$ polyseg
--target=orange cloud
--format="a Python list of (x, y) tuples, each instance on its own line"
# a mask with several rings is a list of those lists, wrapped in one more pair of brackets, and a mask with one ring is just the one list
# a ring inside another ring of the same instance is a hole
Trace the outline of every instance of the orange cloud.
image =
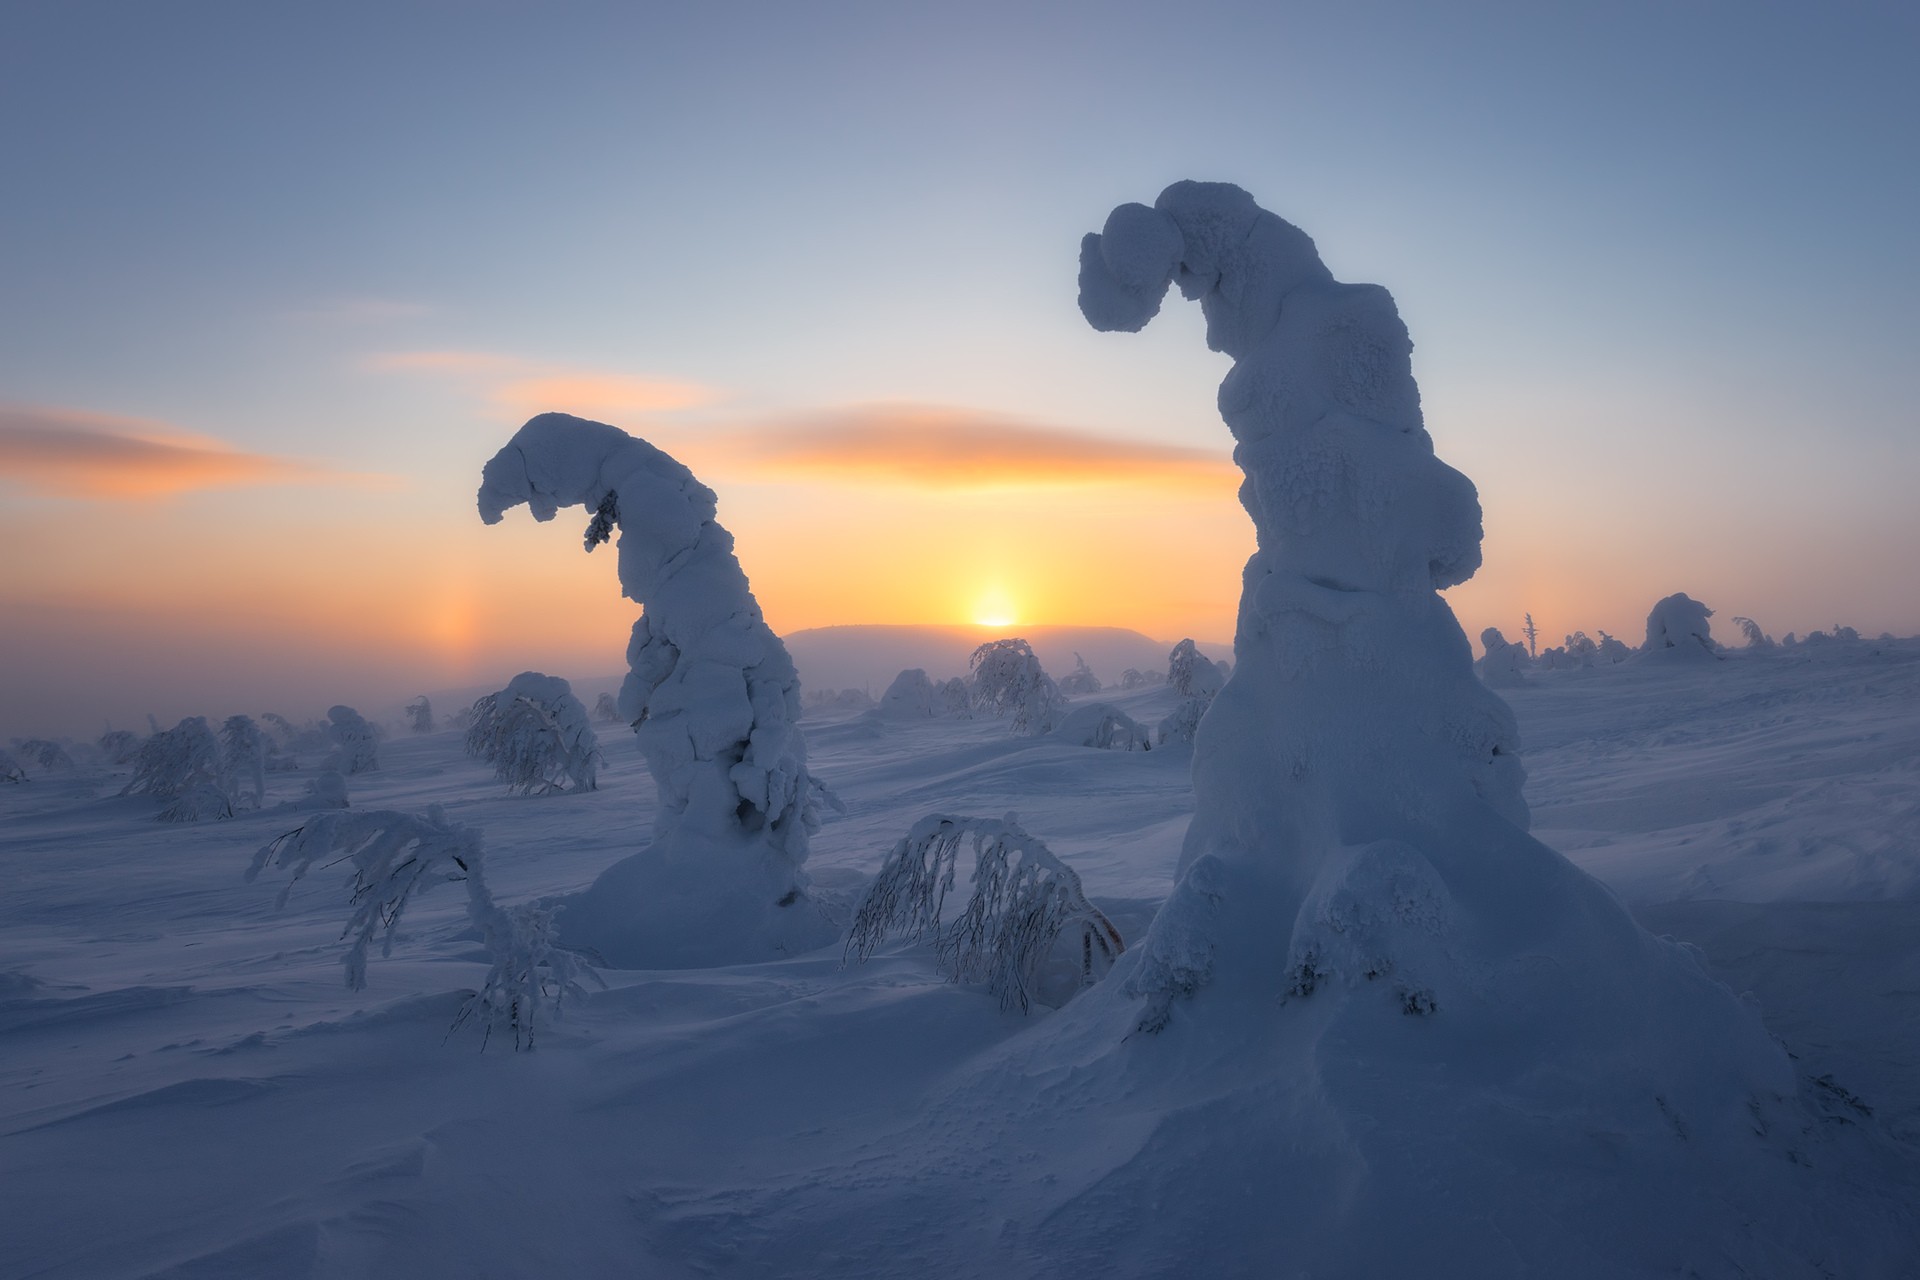
[(486, 398), (522, 418), (550, 410), (617, 422), (637, 416), (693, 408), (713, 401), (713, 390), (691, 383), (536, 361), (504, 353), (455, 350), (427, 350), (384, 353), (369, 358), (368, 366), (378, 371), (433, 374), (460, 378), (477, 385)]
[(298, 484), (391, 484), (388, 478), (340, 472), (301, 461), (238, 451), (214, 439), (183, 433), (164, 424), (63, 409), (0, 405), (0, 478), (54, 496), (94, 499), (152, 498), (206, 489)]
[(1231, 494), (1241, 478), (1228, 457), (1214, 450), (1132, 441), (1028, 423), (982, 411), (914, 405), (862, 406), (724, 433), (725, 449), (713, 456), (720, 469), (744, 471), (758, 477), (945, 490), (1121, 486)]

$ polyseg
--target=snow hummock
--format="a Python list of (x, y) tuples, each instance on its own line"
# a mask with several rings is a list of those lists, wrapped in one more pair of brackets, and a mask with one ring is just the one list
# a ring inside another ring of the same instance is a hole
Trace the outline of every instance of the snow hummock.
[(716, 495), (668, 454), (607, 424), (551, 412), (532, 418), (485, 466), (478, 502), (482, 519), (491, 525), (521, 502), (541, 521), (579, 505), (594, 513), (585, 537), (588, 551), (618, 530), (617, 567), (622, 594), (644, 606), (627, 649), (629, 671), (619, 695), (620, 715), (630, 721), (661, 797), (652, 842), (563, 904), (562, 939), (622, 967), (682, 967), (751, 960), (824, 945), (837, 932), (812, 897), (803, 867), (819, 818), (799, 720), (799, 683), (786, 649), (764, 621), (726, 529), (716, 522)]

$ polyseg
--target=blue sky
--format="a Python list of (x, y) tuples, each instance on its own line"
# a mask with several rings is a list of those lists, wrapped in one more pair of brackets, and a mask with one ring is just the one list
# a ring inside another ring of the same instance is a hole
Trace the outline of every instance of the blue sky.
[[(1149, 477), (1094, 504), (1044, 485), (974, 494), (831, 490), (740, 466), (712, 441), (883, 404), (925, 406), (1113, 442), (1228, 451), (1211, 399), (1225, 363), (1203, 349), (1198, 316), (1173, 305), (1139, 338), (1093, 334), (1072, 305), (1077, 240), (1114, 206), (1186, 177), (1235, 181), (1314, 236), (1338, 276), (1386, 284), (1401, 303), (1438, 451), (1479, 483), (1488, 518), (1487, 570), (1450, 596), (1471, 632), (1531, 607), (1549, 633), (1602, 627), (1635, 641), (1648, 604), (1679, 589), (1780, 632), (1844, 622), (1869, 630), (1920, 631), (1915, 423), (1906, 370), (1916, 338), (1920, 18), (1895, 5), (1051, 5), (56, 5), (0, 11), (0, 128), (9, 180), (0, 220), (0, 404), (53, 423), (134, 421), (305, 471), (133, 499), (55, 490), (0, 458), (0, 535), (25, 553), (0, 572), (0, 607), (37, 620), (26, 663), (58, 659), (65, 636), (114, 612), (156, 639), (150, 661), (87, 650), (156, 692), (210, 642), (179, 639), (195, 591), (241, 646), (262, 577), (336, 615), (396, 609), (392, 586), (354, 597), (387, 540), (415, 579), (525, 582), (573, 533), (471, 527), (476, 470), (539, 395), (600, 388), (611, 421), (700, 456), (775, 625), (961, 619), (995, 569), (983, 561), (945, 616), (862, 556), (876, 529), (929, 520), (1003, 558), (1080, 557), (1084, 580), (1122, 582), (1067, 532), (1075, 519), (1137, 530), (1136, 561), (1185, 540), (1204, 589), (1140, 583), (1079, 596), (1056, 583), (1017, 603), (1027, 621), (1101, 622), (1224, 636), (1247, 538), (1244, 518), (1156, 493)], [(591, 638), (567, 626), (563, 665), (620, 643), (610, 568), (567, 563), (546, 608), (595, 618)], [(385, 652), (392, 687), (543, 658), (537, 635), (506, 645)], [(345, 690), (376, 687), (368, 657), (324, 669)], [(0, 689), (0, 722), (43, 714), (27, 691)], [(212, 696), (212, 667), (174, 699)]]

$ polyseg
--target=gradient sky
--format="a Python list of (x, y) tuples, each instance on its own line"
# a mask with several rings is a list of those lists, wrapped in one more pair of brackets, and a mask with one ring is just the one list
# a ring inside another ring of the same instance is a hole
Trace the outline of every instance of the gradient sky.
[(1098, 623), (1226, 640), (1251, 537), (1212, 396), (1226, 361), (1204, 349), (1198, 308), (1174, 300), (1141, 336), (1094, 334), (1074, 307), (1077, 242), (1115, 206), (1187, 177), (1235, 181), (1314, 236), (1336, 276), (1387, 285), (1410, 326), (1429, 425), (1442, 456), (1477, 481), (1487, 516), (1486, 569), (1449, 596), (1470, 633), (1533, 613), (1546, 636), (1604, 629), (1637, 643), (1651, 602), (1679, 589), (1779, 634), (1845, 622), (1867, 633), (1920, 631), (1920, 458), (1911, 388), (1920, 275), (1920, 19), (1911, 5), (1659, 4), (1081, 4), (92, 4), (67, 0), (0, 9), (0, 736), (237, 711), (294, 713), (543, 670), (617, 671), (634, 607), (618, 598), (610, 557), (579, 553), (580, 514), (482, 528), (472, 506), (480, 465), (529, 413), (554, 408), (615, 422), (677, 454), (709, 483), (776, 630), (852, 622)]

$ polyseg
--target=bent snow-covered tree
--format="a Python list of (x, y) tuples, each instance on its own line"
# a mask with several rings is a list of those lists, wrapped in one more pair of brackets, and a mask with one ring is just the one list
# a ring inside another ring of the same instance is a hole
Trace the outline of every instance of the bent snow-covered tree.
[(1232, 435), (1258, 547), (1245, 569), (1232, 672), (1198, 728), (1193, 765), (1195, 804), (1173, 891), (1144, 938), (1083, 1006), (1132, 997), (1111, 1013), (1121, 1028), (1190, 1028), (1209, 1055), (1243, 1041), (1267, 1078), (1313, 1079), (1324, 1092), (1299, 1107), (1371, 1116), (1384, 1107), (1419, 1130), (1417, 1140), (1390, 1124), (1317, 1130), (1310, 1141), (1353, 1173), (1339, 1194), (1340, 1220), (1394, 1230), (1402, 1204), (1370, 1201), (1368, 1170), (1410, 1148), (1437, 1154), (1497, 1138), (1510, 1150), (1584, 1151), (1592, 1136), (1579, 1115), (1602, 1115), (1636, 1134), (1599, 1196), (1635, 1196), (1623, 1187), (1643, 1174), (1736, 1234), (1751, 1220), (1669, 1171), (1676, 1129), (1727, 1152), (1755, 1142), (1752, 1118), (1796, 1090), (1793, 1068), (1753, 1012), (1709, 976), (1695, 954), (1641, 930), (1613, 894), (1529, 835), (1512, 713), (1475, 675), (1470, 645), (1439, 590), (1468, 580), (1481, 564), (1481, 514), (1473, 483), (1435, 456), (1411, 368), (1412, 342), (1386, 289), (1336, 281), (1308, 236), (1229, 184), (1177, 182), (1151, 206), (1123, 204), (1081, 246), (1080, 307), (1097, 330), (1139, 331), (1157, 312), (1171, 283), (1202, 306), (1209, 346), (1233, 359), (1217, 400)]
[(748, 961), (826, 944), (838, 931), (813, 897), (803, 868), (819, 813), (800, 728), (799, 680), (785, 646), (766, 624), (733, 549), (733, 538), (716, 520), (716, 496), (673, 457), (613, 426), (552, 412), (530, 419), (485, 467), (478, 500), (481, 518), (490, 525), (524, 502), (537, 520), (549, 520), (563, 507), (580, 506), (593, 513), (585, 537), (588, 551), (618, 533), (617, 568), (622, 594), (645, 607), (633, 628), (618, 714), (630, 722), (659, 793), (659, 811), (650, 847), (618, 863), (567, 904), (560, 925), (568, 944), (589, 948), (612, 964), (633, 967), (679, 967)]
[(1013, 734), (1038, 735), (1051, 731), (1065, 706), (1058, 686), (1045, 671), (1026, 639), (1006, 638), (981, 644), (970, 657), (971, 706), (976, 710), (995, 717), (1011, 715)]
[(1647, 619), (1646, 636), (1641, 652), (1648, 657), (1663, 660), (1701, 660), (1717, 658), (1716, 646), (1711, 637), (1709, 619), (1714, 611), (1684, 593), (1675, 593), (1656, 602)]

